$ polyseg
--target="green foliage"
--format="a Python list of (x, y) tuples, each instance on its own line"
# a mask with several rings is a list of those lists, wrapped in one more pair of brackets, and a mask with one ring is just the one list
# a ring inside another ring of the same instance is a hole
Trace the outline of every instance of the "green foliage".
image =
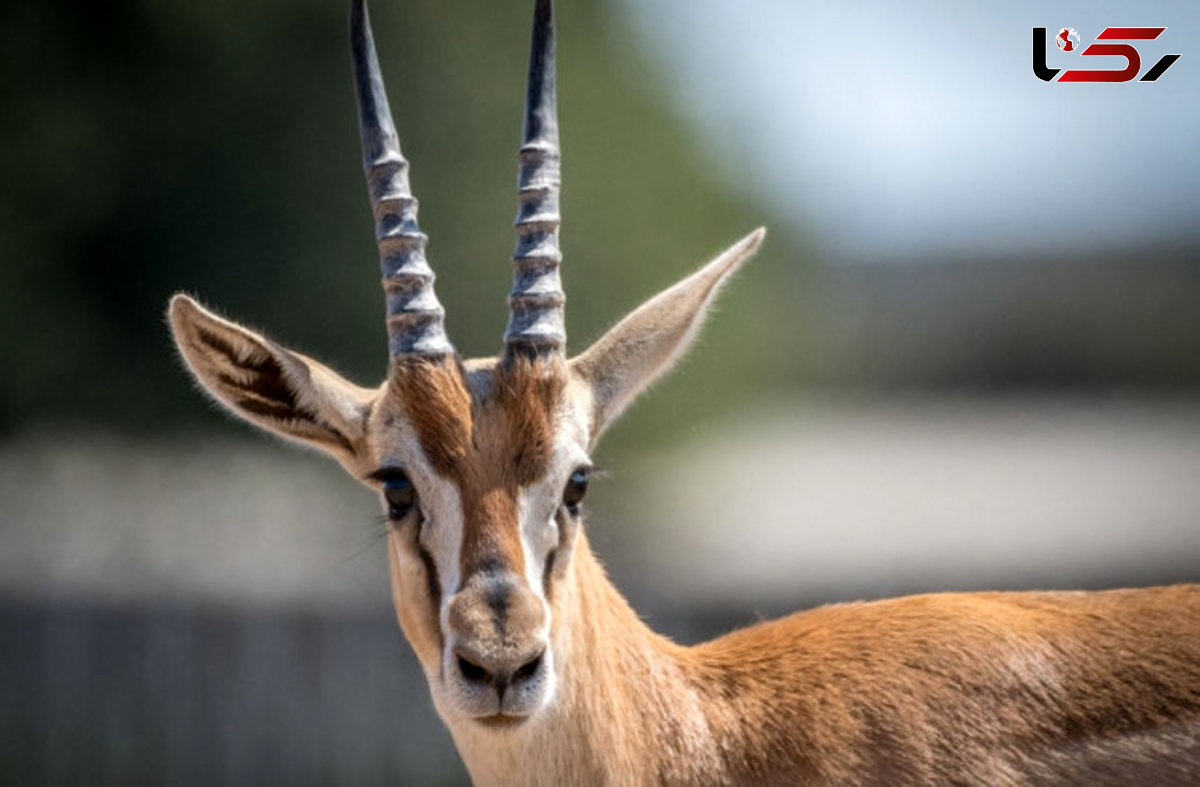
[[(157, 3), (120, 0), (103, 4), (20, 4), (3, 10), (6, 54), (2, 79), (10, 108), (0, 129), (6, 185), (0, 196), (0, 348), (8, 362), (0, 391), (0, 425), (10, 428), (30, 418), (153, 426), (217, 420), (201, 405), (178, 369), (161, 316), (170, 292), (184, 289), (283, 342), (323, 358), (363, 384), (379, 380), (385, 360), (382, 299), (359, 155), (346, 32), (346, 7), (316, 0), (270, 0), (233, 6), (201, 2)], [(657, 99), (655, 79), (609, 4), (562, 2), (559, 9), (559, 95), (565, 170), (563, 234), (571, 347), (578, 350), (627, 309), (762, 222), (722, 189), (689, 131)], [(515, 206), (515, 154), (520, 126), (529, 14), (520, 4), (376, 1), (372, 10), (379, 50), (426, 231), (452, 338), (465, 355), (496, 352), (505, 322)], [(739, 349), (770, 317), (750, 302), (769, 288), (741, 282), (727, 304), (738, 319), (720, 319), (686, 385), (672, 383), (673, 408), (653, 406), (633, 417), (644, 427), (677, 427), (713, 408), (752, 369), (765, 367), (765, 358)]]

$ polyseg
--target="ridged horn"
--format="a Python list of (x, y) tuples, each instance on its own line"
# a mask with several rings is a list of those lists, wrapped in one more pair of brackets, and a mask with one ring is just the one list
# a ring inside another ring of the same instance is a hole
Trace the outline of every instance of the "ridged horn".
[(550, 0), (536, 0), (527, 84), (527, 94), (522, 143), (519, 153), (519, 206), (515, 224), (517, 237), (514, 255), (514, 283), (509, 297), (510, 317), (505, 336), (506, 354), (518, 353), (529, 356), (559, 355), (565, 353), (564, 294), (560, 279), (559, 225), (560, 157), (555, 88), (555, 52), (552, 4)]
[(426, 259), (427, 236), (421, 232), (417, 220), (418, 204), (409, 187), (408, 163), (402, 155), (377, 58), (365, 0), (352, 0), (350, 15), (351, 42), (364, 168), (375, 224), (385, 296), (390, 358), (396, 359), (408, 356), (445, 356), (454, 352), (444, 330), (444, 311), (433, 290), (434, 274)]

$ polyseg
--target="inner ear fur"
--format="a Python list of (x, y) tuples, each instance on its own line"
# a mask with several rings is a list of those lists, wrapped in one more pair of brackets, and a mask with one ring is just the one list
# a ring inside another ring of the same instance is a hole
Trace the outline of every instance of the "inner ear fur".
[(592, 396), (592, 441), (596, 439), (643, 390), (667, 372), (690, 346), (724, 281), (757, 251), (766, 233), (765, 228), (758, 228), (691, 275), (648, 300), (619, 322), (589, 348), (570, 362), (572, 372), (590, 388)]
[(282, 347), (259, 334), (209, 312), (187, 296), (180, 293), (171, 299), (168, 316), (173, 338), (187, 366), (202, 387), (232, 413), (265, 430), (327, 451), (348, 466), (362, 456), (365, 448), (365, 425), (375, 393), (353, 384), (320, 363)]

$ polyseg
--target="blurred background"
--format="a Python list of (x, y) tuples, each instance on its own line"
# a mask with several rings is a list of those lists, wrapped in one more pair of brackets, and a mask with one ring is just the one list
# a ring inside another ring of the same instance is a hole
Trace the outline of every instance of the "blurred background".
[[(654, 627), (689, 643), (803, 605), (928, 590), (1133, 585), (1200, 579), (1200, 160), (1195, 154), (1200, 8), (1186, 3), (1030, 3), (561, 0), (558, 10), (568, 324), (576, 351), (627, 310), (761, 223), (772, 229), (765, 249), (725, 296), (694, 353), (611, 433), (597, 459), (610, 472), (590, 495), (590, 537), (620, 586)], [(370, 385), (384, 374), (383, 300), (361, 172), (342, 2), (290, 0), (73, 3), (55, 0), (4, 6), (0, 163), (0, 784), (463, 784), (466, 778), (390, 611), (375, 499), (326, 459), (284, 447), (223, 416), (194, 390), (175, 356), (162, 317), (168, 295), (181, 289)], [(375, 31), (454, 343), (471, 356), (497, 351), (505, 319), (529, 10), (522, 3), (374, 1)], [(1139, 43), (1144, 70), (1166, 52), (1183, 57), (1156, 83), (1047, 85), (1031, 72), (1030, 27), (1050, 28), (1049, 67), (1086, 67), (1051, 41), (1059, 27), (1075, 27), (1085, 46), (1107, 25), (1168, 26), (1158, 41)]]

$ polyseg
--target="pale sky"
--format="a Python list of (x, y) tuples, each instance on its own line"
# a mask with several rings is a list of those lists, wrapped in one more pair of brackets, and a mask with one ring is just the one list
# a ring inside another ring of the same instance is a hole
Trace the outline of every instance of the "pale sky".
[[(831, 259), (873, 260), (1040, 252), (1059, 248), (1085, 251), (1154, 240), (1200, 237), (1200, 151), (1196, 141), (1200, 107), (1200, 5), (1192, 2), (979, 2), (892, 2), (773, 0), (624, 0), (627, 16), (666, 91), (659, 95), (702, 132), (714, 156), (728, 151), (729, 175), (760, 199), (774, 220), (796, 221)], [(1156, 41), (1138, 42), (1144, 74), (1163, 53), (1183, 55), (1156, 83), (1046, 84), (1031, 73), (1031, 27), (1048, 27), (1050, 68), (1121, 68), (1123, 59), (1060, 53), (1051, 39), (1061, 27), (1074, 27), (1085, 49), (1106, 26), (1167, 26)]]

